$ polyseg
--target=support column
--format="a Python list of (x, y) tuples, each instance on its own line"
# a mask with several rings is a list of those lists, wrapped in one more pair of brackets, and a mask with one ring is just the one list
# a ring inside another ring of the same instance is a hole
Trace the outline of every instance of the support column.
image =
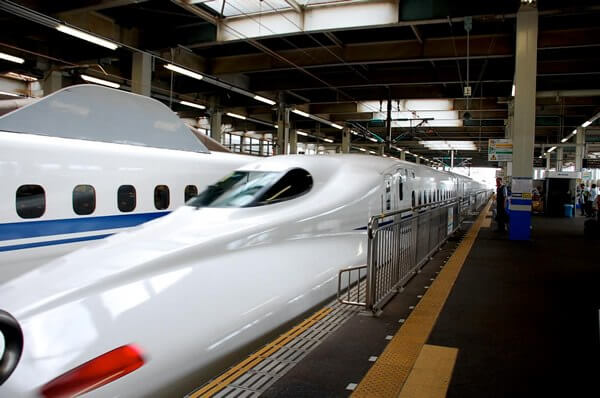
[(131, 88), (132, 92), (138, 94), (146, 96), (151, 96), (152, 61), (152, 55), (145, 53), (135, 53), (133, 54), (132, 73), (132, 84)]
[(517, 15), (516, 45), (515, 86), (513, 137), (513, 160), (512, 195), (510, 201), (509, 236), (511, 240), (529, 240), (531, 233), (531, 200), (535, 127), (536, 77), (538, 25), (538, 10), (530, 5), (522, 5)]
[(454, 150), (452, 150), (450, 151), (451, 155), (451, 161), (450, 166), (452, 170), (454, 167), (454, 152), (455, 154)]
[(219, 97), (212, 97), (209, 99), (210, 117), (210, 135), (213, 139), (219, 143), (222, 143), (222, 111), (219, 106)]
[(406, 159), (406, 151), (404, 150), (402, 150), (400, 154), (400, 160), (401, 160), (405, 161)]
[(415, 162), (416, 164), (420, 164), (420, 158), (417, 156), (415, 156)]
[(585, 156), (585, 132), (586, 132), (585, 128), (578, 127), (576, 137), (576, 163), (575, 172), (582, 172), (583, 163), (583, 159)]
[(276, 154), (284, 154), (288, 153), (289, 135), (289, 120), (290, 108), (285, 106), (285, 105), (281, 100), (278, 113), (277, 144), (277, 150)]
[(351, 140), (351, 131), (349, 127), (344, 127), (343, 131), (342, 132), (342, 139), (341, 152), (344, 153), (348, 153), (350, 152)]
[(62, 72), (58, 71), (52, 71), (46, 78), (43, 83), (43, 88), (44, 96), (50, 94), (59, 90), (62, 88)]
[(379, 156), (383, 156), (385, 153), (385, 146), (384, 144), (380, 144), (377, 151)]
[(545, 166), (546, 171), (549, 171), (551, 167), (551, 153), (546, 153), (548, 152), (544, 153), (545, 158), (546, 162), (546, 168)]
[(558, 147), (560, 148), (557, 148), (556, 170), (557, 172), (561, 172), (563, 167), (563, 161), (564, 151), (563, 147)]
[(297, 138), (298, 136), (295, 128), (289, 130), (289, 141), (290, 147), (289, 154), (296, 154), (298, 153), (297, 148), (298, 140)]

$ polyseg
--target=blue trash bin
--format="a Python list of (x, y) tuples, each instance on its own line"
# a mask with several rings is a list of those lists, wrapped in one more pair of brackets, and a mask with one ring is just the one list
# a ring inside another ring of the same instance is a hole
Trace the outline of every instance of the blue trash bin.
[(574, 217), (574, 205), (572, 204), (564, 204), (564, 216), (567, 217), (571, 218)]

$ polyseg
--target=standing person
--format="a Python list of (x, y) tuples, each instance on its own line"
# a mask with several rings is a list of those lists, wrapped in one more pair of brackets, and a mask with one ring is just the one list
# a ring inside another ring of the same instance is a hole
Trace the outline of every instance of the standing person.
[(596, 203), (598, 195), (598, 192), (596, 184), (592, 184), (590, 191), (589, 198), (590, 206), (589, 204), (590, 212), (590, 217), (594, 217), (596, 213), (597, 209), (597, 203)]
[(503, 183), (502, 178), (498, 177), (496, 180), (497, 191), (496, 194), (496, 217), (497, 227), (496, 231), (501, 232), (505, 232), (506, 230), (505, 221), (506, 223), (506, 209), (507, 191), (506, 187)]
[(585, 216), (585, 200), (584, 195), (585, 189), (585, 185), (586, 184), (582, 183), (578, 186), (577, 193), (577, 200), (580, 208), (581, 216)]

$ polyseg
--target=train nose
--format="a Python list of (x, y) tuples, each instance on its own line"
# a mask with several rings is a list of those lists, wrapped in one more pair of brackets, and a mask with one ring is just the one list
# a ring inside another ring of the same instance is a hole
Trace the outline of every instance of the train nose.
[(21, 328), (16, 319), (7, 312), (0, 310), (0, 385), (2, 385), (10, 376), (16, 368), (19, 361), (23, 350), (23, 336)]

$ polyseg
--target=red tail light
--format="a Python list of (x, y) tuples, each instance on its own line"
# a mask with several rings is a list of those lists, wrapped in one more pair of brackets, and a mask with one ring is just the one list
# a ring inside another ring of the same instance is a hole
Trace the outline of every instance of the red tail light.
[(44, 386), (41, 391), (42, 396), (47, 398), (72, 397), (91, 391), (112, 382), (141, 367), (144, 363), (144, 359), (141, 351), (136, 345), (126, 345), (115, 349), (93, 359), (67, 372), (51, 381)]

